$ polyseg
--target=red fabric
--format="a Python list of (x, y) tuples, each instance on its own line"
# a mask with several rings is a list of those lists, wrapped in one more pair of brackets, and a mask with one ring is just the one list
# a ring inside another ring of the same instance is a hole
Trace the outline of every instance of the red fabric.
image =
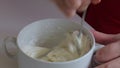
[(97, 30), (105, 33), (112, 34), (120, 33), (120, 0), (102, 0), (100, 4), (96, 5), (91, 5), (89, 6), (86, 18), (86, 20), (91, 26)]

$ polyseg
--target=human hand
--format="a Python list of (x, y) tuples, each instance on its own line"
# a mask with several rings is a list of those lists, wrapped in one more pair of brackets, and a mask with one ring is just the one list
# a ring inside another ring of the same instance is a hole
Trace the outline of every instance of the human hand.
[(93, 58), (102, 64), (94, 68), (120, 68), (120, 34), (113, 35), (111, 34), (105, 34), (100, 32), (94, 31), (92, 31), (94, 35), (97, 42), (105, 45), (106, 46), (97, 51), (95, 56), (94, 57), (96, 58)]
[(66, 16), (71, 17), (75, 15), (77, 11), (78, 12), (82, 12), (86, 10), (90, 3), (95, 4), (101, 3), (99, 2), (102, 0), (53, 0), (53, 3), (54, 1), (56, 5), (64, 12)]

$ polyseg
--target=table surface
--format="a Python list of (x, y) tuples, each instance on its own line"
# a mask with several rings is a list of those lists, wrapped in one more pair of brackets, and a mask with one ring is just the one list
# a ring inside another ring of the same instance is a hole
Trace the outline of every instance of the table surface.
[[(17, 36), (17, 35), (22, 28), (28, 24), (34, 21), (47, 18), (66, 18), (58, 9), (55, 5), (50, 2), (50, 0), (0, 0), (0, 68), (18, 68), (17, 60), (14, 60), (7, 57), (5, 53), (2, 45), (3, 43), (3, 39), (7, 36)], [(81, 19), (77, 16), (72, 19), (79, 22), (80, 20)], [(10, 48), (12, 48), (12, 46), (7, 47)]]

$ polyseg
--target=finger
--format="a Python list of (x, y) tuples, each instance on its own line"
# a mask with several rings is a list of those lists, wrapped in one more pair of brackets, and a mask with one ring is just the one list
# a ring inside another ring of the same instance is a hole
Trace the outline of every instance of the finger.
[(69, 17), (73, 17), (76, 13), (77, 9), (81, 6), (81, 0), (64, 0), (67, 7), (64, 9), (64, 13)]
[(64, 12), (66, 16), (71, 17), (73, 17), (76, 13), (76, 12), (79, 7), (80, 5), (81, 7), (81, 0), (64, 0), (64, 2), (66, 5), (66, 6), (63, 11)]
[(101, 0), (93, 0), (91, 1), (93, 4), (97, 4), (101, 2)]
[(81, 0), (53, 0), (58, 7), (65, 15), (69, 17), (73, 17), (76, 13), (76, 11), (80, 5), (81, 4)]
[(114, 34), (107, 34), (93, 30), (90, 31), (93, 33), (93, 34), (96, 40), (96, 42), (106, 45), (107, 44), (120, 40), (120, 34), (112, 35)]
[(88, 7), (91, 2), (91, 0), (82, 0), (81, 6), (79, 7), (78, 12), (82, 12), (86, 10), (87, 10)]
[(78, 9), (81, 5), (81, 0), (64, 0), (67, 6), (67, 8), (69, 8)]
[(119, 41), (109, 44), (96, 52), (95, 59), (99, 62), (103, 62), (101, 63), (107, 62), (120, 56), (120, 41)]
[(96, 67), (94, 68), (120, 68), (120, 57), (118, 58), (106, 63)]
[(71, 17), (75, 16), (76, 12), (76, 10), (72, 9), (63, 9), (65, 10), (61, 10), (67, 17)]

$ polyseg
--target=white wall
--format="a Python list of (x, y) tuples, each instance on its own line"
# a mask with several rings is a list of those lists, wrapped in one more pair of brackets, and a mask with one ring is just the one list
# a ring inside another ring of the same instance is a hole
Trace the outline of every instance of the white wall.
[(57, 7), (53, 5), (55, 4), (51, 4), (53, 3), (49, 1), (51, 0), (0, 0), (0, 33), (1, 31), (0, 35), (3, 34), (1, 35), (9, 34), (7, 35), (12, 35), (16, 34), (26, 25), (32, 22), (40, 19), (51, 18), (62, 18), (65, 16), (56, 8)]
[(6, 56), (3, 49), (1, 45), (2, 45), (3, 41), (2, 41), (5, 36), (16, 36), (21, 29), (28, 24), (34, 21), (47, 18), (64, 18), (64, 16), (49, 0), (0, 0), (0, 68), (17, 68), (17, 64), (16, 60), (12, 60), (7, 57)]

